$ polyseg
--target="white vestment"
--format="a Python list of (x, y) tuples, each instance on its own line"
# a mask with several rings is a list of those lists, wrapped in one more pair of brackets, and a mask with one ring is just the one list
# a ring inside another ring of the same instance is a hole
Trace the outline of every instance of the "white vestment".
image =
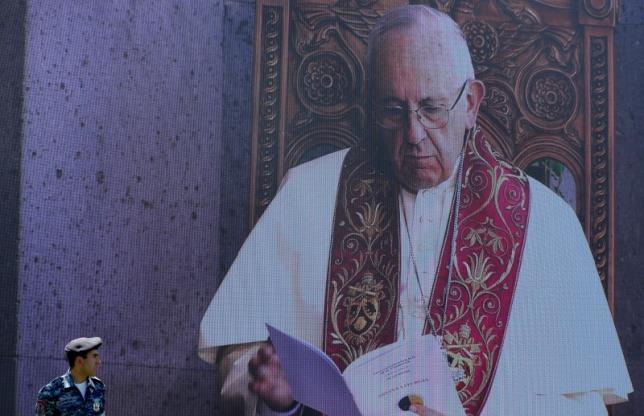
[[(481, 416), (520, 415), (606, 415), (605, 405), (624, 401), (633, 389), (594, 261), (576, 215), (564, 201), (536, 180), (530, 179), (530, 213), (523, 257), (507, 329), (495, 376)], [(209, 306), (201, 323), (199, 354), (206, 362), (215, 363), (217, 347), (251, 343), (268, 339), (265, 322), (322, 348), (323, 322), (328, 259), (339, 175), (346, 149), (314, 160), (289, 171), (278, 193), (247, 239)], [(414, 303), (429, 295), (451, 200), (453, 182), (453, 178), (433, 189), (419, 192), (417, 196), (405, 193), (401, 199), (401, 297), (398, 337), (421, 335), (423, 316), (414, 314)], [(247, 391), (247, 364), (256, 349), (250, 346), (233, 350), (221, 364), (225, 377), (222, 395), (242, 395), (246, 402), (246, 415), (253, 414), (256, 399)], [(419, 279), (415, 276), (411, 253), (413, 252)], [(404, 225), (403, 211), (409, 226)]]

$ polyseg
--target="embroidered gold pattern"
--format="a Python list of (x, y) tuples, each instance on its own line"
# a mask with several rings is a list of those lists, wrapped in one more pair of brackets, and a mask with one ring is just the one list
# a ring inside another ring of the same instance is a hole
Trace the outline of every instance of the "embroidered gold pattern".
[[(463, 177), (461, 181), (461, 205), (452, 211), (430, 300), (428, 319), (442, 336), (450, 364), (460, 375), (456, 388), (468, 416), (478, 415), (484, 406), (494, 376), (508, 321), (524, 243), (528, 217), (529, 193), (527, 176), (496, 155), (479, 131), (467, 144), (463, 162)], [(338, 189), (327, 276), (324, 330), (324, 350), (341, 369), (363, 354), (394, 341), (396, 336), (399, 277), (399, 218), (396, 187), (390, 182), (390, 177), (364, 148), (352, 148), (346, 156)], [(458, 218), (455, 256), (449, 293), (444, 298), (449, 272), (453, 222)], [(428, 333), (430, 326), (428, 321), (423, 332)]]
[(334, 223), (334, 229), (339, 228), (340, 232), (334, 232), (331, 245), (326, 295), (325, 322), (325, 351), (341, 369), (363, 354), (394, 341), (396, 320), (396, 308), (398, 301), (398, 231), (396, 190), (389, 182), (387, 175), (371, 163), (367, 163), (372, 159), (365, 148), (353, 148), (346, 157), (339, 185)]
[(438, 274), (432, 293), (430, 316), (439, 333), (443, 333), (443, 340), (451, 366), (460, 370), (462, 376), (456, 385), (459, 396), (468, 415), (477, 415), (482, 409), (490, 389), (509, 317), (526, 231), (529, 201), (528, 182), (524, 173), (498, 158), (481, 134), (477, 133), (467, 145), (461, 195), (461, 206), (458, 212), (459, 227), (456, 241), (457, 251), (447, 305), (443, 305), (442, 293), (446, 285), (449, 263), (449, 245), (452, 240), (451, 227), (445, 239)]

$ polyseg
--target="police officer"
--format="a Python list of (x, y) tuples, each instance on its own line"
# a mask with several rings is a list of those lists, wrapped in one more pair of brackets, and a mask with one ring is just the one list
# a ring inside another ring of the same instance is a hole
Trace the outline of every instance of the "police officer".
[(65, 354), (70, 366), (67, 373), (54, 379), (39, 390), (36, 408), (36, 416), (105, 416), (105, 393), (106, 389), (104, 383), (96, 377), (96, 372), (101, 362), (97, 349), (103, 344), (100, 337), (80, 338), (70, 341), (65, 348)]

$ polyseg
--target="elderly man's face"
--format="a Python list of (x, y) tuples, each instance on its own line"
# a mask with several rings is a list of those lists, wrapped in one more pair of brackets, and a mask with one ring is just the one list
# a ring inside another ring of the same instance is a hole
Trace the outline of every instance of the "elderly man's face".
[[(423, 106), (450, 108), (456, 100), (462, 85), (466, 80), (466, 71), (455, 66), (459, 65), (454, 53), (455, 42), (439, 32), (420, 37), (403, 31), (392, 31), (385, 35), (376, 57), (377, 73), (375, 80), (375, 105), (386, 106), (400, 106), (413, 110)], [(465, 130), (474, 126), (478, 108), (484, 92), (482, 84), (478, 81), (469, 81), (458, 103), (450, 112), (447, 124), (441, 128), (431, 129), (423, 125), (413, 111), (409, 111), (404, 122), (397, 128), (387, 129), (379, 127), (379, 140), (383, 141), (391, 159), (396, 177), (401, 185), (411, 191), (432, 187), (448, 179), (454, 169), (463, 144)]]

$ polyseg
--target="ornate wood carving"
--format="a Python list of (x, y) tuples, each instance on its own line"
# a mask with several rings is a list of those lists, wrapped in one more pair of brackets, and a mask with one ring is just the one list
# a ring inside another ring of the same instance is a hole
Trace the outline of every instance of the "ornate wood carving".
[(610, 0), (583, 0), (583, 5), (584, 9), (588, 15), (596, 19), (600, 19), (604, 18), (609, 15), (612, 7), (612, 4)]
[(283, 169), (283, 124), (286, 116), (282, 102), (285, 85), (285, 68), (287, 56), (284, 45), (287, 40), (288, 26), (288, 3), (284, 5), (258, 5), (257, 16), (257, 24), (254, 91), (254, 113), (252, 131), (252, 156), (251, 193), (252, 197), (250, 213), (252, 224), (259, 217), (275, 195)]
[[(359, 140), (365, 123), (364, 97), (366, 76), (363, 61), (368, 34), (376, 21), (384, 12), (383, 2), (368, 0), (308, 3), (303, 2), (293, 9), (291, 16), (291, 56), (289, 64), (290, 73), (293, 77), (290, 84), (291, 89), (287, 97), (287, 104), (291, 114), (286, 129), (285, 159), (287, 166), (294, 166), (321, 154), (356, 144)], [(393, 7), (396, 2), (391, 2), (387, 7)]]
[(608, 180), (608, 130), (609, 126), (608, 115), (608, 61), (607, 38), (603, 37), (591, 36), (590, 46), (591, 54), (591, 123), (591, 161), (592, 181), (591, 192), (593, 203), (591, 218), (591, 230), (590, 241), (601, 279), (606, 279), (608, 262), (606, 256), (608, 249), (608, 199), (610, 190)]
[(579, 15), (579, 23), (586, 25), (610, 27), (615, 26), (617, 19), (617, 10), (618, 0), (580, 0)]
[(608, 28), (592, 27), (586, 33), (587, 60), (586, 76), (589, 87), (587, 97), (588, 107), (587, 116), (588, 146), (586, 153), (586, 176), (590, 187), (586, 197), (589, 202), (587, 211), (589, 219), (585, 225), (590, 244), (602, 282), (608, 294), (609, 303), (613, 309), (614, 287), (614, 215), (615, 209), (614, 186), (614, 104), (612, 33)]
[[(500, 152), (523, 168), (542, 158), (551, 158), (563, 163), (575, 179), (577, 213), (586, 230), (612, 308), (614, 248), (613, 146), (614, 136), (613, 109), (612, 28), (616, 22), (617, 0), (417, 0), (449, 13), (461, 26), (469, 46), (477, 77), (486, 83), (486, 93), (479, 120), (480, 126)], [(366, 70), (363, 63), (368, 34), (378, 18), (391, 8), (408, 2), (400, 0), (258, 0), (255, 81), (256, 114), (254, 120), (251, 224), (256, 220), (275, 193), (284, 170), (322, 154), (358, 143), (365, 130)], [(273, 51), (268, 44), (270, 38), (275, 40)]]

